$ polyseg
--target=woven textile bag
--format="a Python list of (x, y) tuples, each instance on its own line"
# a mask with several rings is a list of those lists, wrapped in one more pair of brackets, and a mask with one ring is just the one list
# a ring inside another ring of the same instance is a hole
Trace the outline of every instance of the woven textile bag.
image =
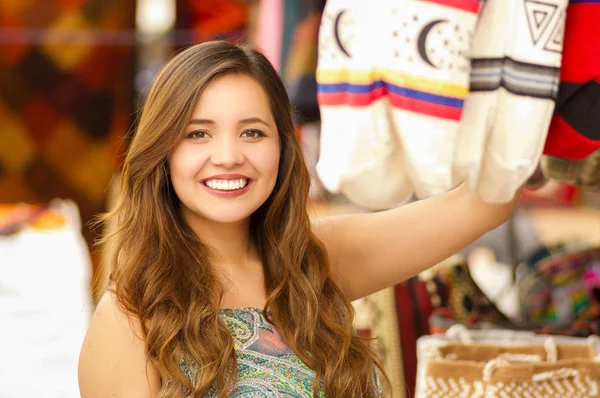
[[(600, 351), (600, 339), (594, 335), (589, 338), (579, 338), (575, 337), (538, 335), (529, 331), (520, 331), (497, 329), (475, 330), (469, 330), (462, 325), (454, 325), (443, 335), (422, 336), (417, 342), (417, 374), (415, 398), (426, 398), (425, 390), (427, 369), (431, 360), (436, 360), (449, 356), (457, 360), (472, 361), (476, 359), (480, 361), (488, 361), (500, 355), (520, 353), (539, 356), (541, 360), (561, 360), (579, 358), (585, 358), (590, 359)], [(580, 345), (581, 349), (575, 348)]]
[(445, 360), (433, 360), (428, 364), (426, 382), (422, 397), (431, 398), (572, 398), (579, 398), (598, 397), (598, 383), (600, 379), (600, 365), (592, 360), (579, 359), (561, 360), (554, 362), (542, 362), (523, 356), (520, 361), (512, 361), (508, 358), (499, 358), (486, 362)]
[(555, 344), (554, 338), (548, 338), (543, 345), (507, 345), (503, 346), (480, 344), (464, 344), (456, 343), (438, 347), (436, 348), (438, 359), (446, 359), (464, 361), (484, 362), (499, 358), (515, 356), (525, 358), (534, 358), (533, 361), (541, 361), (554, 362), (562, 360), (577, 359), (593, 360), (596, 355), (595, 349), (590, 344)]

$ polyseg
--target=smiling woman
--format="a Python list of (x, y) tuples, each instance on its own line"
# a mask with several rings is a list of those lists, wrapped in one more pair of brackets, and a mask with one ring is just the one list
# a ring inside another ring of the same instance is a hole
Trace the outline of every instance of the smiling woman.
[(283, 84), (265, 57), (255, 50), (222, 42), (211, 42), (189, 48), (170, 61), (156, 78), (144, 107), (138, 129), (125, 160), (120, 203), (105, 219), (117, 219), (119, 229), (105, 240), (116, 246), (109, 293), (100, 302), (82, 349), (80, 364), (80, 385), (83, 398), (111, 396), (212, 397), (283, 394), (296, 397), (321, 396), (380, 396), (377, 372), (378, 362), (371, 349), (352, 331), (353, 308), (333, 279), (324, 246), (312, 230), (306, 207), (310, 178), (293, 128), (290, 103)]
[(383, 212), (332, 217), (311, 222), (306, 211), (310, 177), (294, 132), (290, 105), (284, 85), (265, 57), (255, 50), (223, 42), (211, 42), (189, 48), (172, 59), (158, 75), (152, 87), (124, 164), (119, 204), (104, 220), (116, 220), (117, 229), (104, 239), (114, 247), (110, 288), (98, 306), (81, 351), (79, 373), (82, 397), (244, 397), (248, 396), (331, 397), (381, 397), (381, 365), (372, 350), (353, 330), (354, 313), (351, 301), (398, 283), (447, 258), (508, 218), (518, 201), (500, 205), (488, 204), (462, 187), (439, 196)]

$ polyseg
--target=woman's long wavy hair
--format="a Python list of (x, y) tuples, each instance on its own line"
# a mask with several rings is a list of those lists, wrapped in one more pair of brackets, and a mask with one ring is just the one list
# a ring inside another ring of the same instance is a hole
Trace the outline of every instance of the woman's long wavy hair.
[[(114, 209), (103, 217), (103, 221), (115, 220), (116, 228), (101, 241), (112, 246), (110, 286), (122, 308), (140, 319), (148, 358), (158, 371), (162, 381), (161, 397), (189, 396), (202, 398), (213, 385), (221, 398), (229, 395), (236, 379), (235, 351), (232, 338), (220, 315), (219, 304), (223, 290), (210, 263), (210, 253), (180, 215), (180, 203), (170, 182), (167, 160), (170, 153), (181, 138), (193, 109), (205, 87), (218, 77), (232, 73), (248, 75), (261, 84), (268, 96), (280, 138), (280, 164), (275, 188), (269, 198), (251, 217), (252, 234), (263, 265), (268, 300), (264, 309), (271, 312), (270, 318), (290, 347), (306, 365), (315, 371), (315, 395), (320, 383), (324, 383), (324, 393), (330, 397), (368, 397), (377, 395), (374, 379), (374, 364), (383, 372), (377, 357), (364, 341), (353, 332), (354, 309), (330, 277), (329, 261), (324, 246), (312, 232), (306, 208), (310, 179), (300, 147), (294, 134), (290, 104), (284, 85), (266, 58), (252, 48), (216, 41), (190, 47), (169, 61), (156, 77), (143, 108), (137, 129), (124, 162), (119, 200)], [(180, 369), (181, 352), (199, 367), (193, 386)]]

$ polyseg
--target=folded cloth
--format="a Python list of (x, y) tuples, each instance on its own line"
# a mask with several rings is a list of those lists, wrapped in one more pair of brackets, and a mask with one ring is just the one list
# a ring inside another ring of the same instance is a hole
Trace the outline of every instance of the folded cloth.
[(380, 51), (378, 61), (391, 105), (391, 112), (394, 122), (394, 129), (399, 138), (405, 160), (406, 170), (416, 195), (421, 198), (438, 195), (455, 187), (460, 182), (452, 179), (452, 167), (455, 141), (458, 134), (463, 102), (468, 93), (470, 65), (471, 37), (477, 21), (481, 2), (472, 0), (419, 1), (391, 2), (392, 6), (383, 12), (381, 40), (393, 51)]
[(515, 0), (487, 0), (479, 18), (473, 41), (470, 92), (465, 102), (454, 158), (454, 178), (458, 181), (466, 180), (471, 190), (478, 193), (486, 202), (499, 203), (510, 201), (518, 190), (535, 171), (540, 159), (553, 111), (557, 92), (564, 23), (567, 0), (549, 0), (544, 2)]
[(413, 191), (420, 197), (437, 195), (458, 185), (452, 178), (453, 145), (457, 134), (463, 101), (468, 92), (470, 36), (475, 25), (480, 6), (480, 0), (408, 0), (400, 1), (384, 0), (374, 3), (357, 0), (331, 0), (326, 3), (319, 34), (319, 55), (317, 71), (318, 97), (322, 120), (321, 151), (317, 171), (327, 190), (343, 193), (354, 202), (372, 209), (388, 208), (404, 202), (412, 196)]
[(318, 95), (321, 117), (321, 140), (319, 161), (316, 167), (317, 173), (326, 189), (333, 193), (342, 192), (355, 203), (375, 210), (392, 207), (409, 199), (413, 189), (405, 176), (401, 150), (389, 115), (389, 102), (385, 94), (385, 89), (379, 77), (375, 61), (379, 46), (373, 46), (372, 30), (377, 30), (374, 17), (378, 10), (370, 3), (359, 0), (331, 0), (326, 3), (319, 32), (319, 54), (317, 70)]

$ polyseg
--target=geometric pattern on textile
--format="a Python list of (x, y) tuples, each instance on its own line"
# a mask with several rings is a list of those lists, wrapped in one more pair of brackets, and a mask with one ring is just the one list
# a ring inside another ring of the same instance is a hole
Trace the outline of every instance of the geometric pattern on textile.
[[(133, 78), (135, 0), (2, 0), (0, 11), (0, 125), (0, 202), (19, 202), (44, 203), (56, 197), (72, 199), (78, 204), (84, 224), (91, 220), (94, 215), (105, 210), (107, 186), (127, 147), (125, 137), (131, 125)], [(84, 233), (89, 243), (93, 238), (91, 231), (84, 227)]]

